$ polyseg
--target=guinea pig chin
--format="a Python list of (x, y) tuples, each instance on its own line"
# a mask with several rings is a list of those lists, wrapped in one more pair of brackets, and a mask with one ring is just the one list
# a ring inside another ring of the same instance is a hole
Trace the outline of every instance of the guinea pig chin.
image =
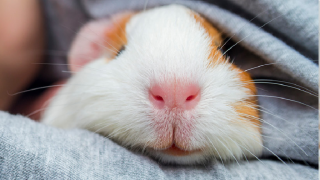
[(172, 108), (168, 108), (162, 109), (157, 109), (155, 108), (152, 120), (152, 125), (156, 135), (155, 141), (149, 143), (147, 149), (153, 153), (158, 154), (162, 154), (161, 156), (163, 159), (163, 155), (177, 157), (183, 157), (190, 156), (194, 154), (199, 154), (204, 147), (198, 143), (194, 143), (196, 140), (193, 134), (194, 126), (196, 122), (193, 111), (181, 109), (177, 107)]
[(193, 146), (192, 143), (193, 132), (195, 120), (191, 112), (186, 112), (183, 110), (175, 108), (171, 109), (166, 108), (165, 110), (158, 110), (156, 109), (153, 115), (152, 121), (152, 125), (156, 135), (156, 140), (152, 143), (149, 144), (149, 147), (158, 150), (163, 150), (165, 152), (171, 153), (166, 149), (173, 147), (173, 146), (183, 151), (194, 151), (198, 149)]

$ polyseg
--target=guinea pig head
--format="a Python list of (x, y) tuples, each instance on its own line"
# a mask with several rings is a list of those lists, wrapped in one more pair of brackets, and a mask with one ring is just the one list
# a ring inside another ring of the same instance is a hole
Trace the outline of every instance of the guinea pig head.
[(79, 34), (70, 53), (71, 69), (80, 74), (87, 74), (83, 81), (89, 81), (93, 84), (89, 91), (81, 97), (82, 104), (79, 108), (73, 126), (84, 128), (100, 133), (129, 148), (140, 150), (166, 163), (190, 164), (199, 163), (212, 158), (223, 160), (240, 159), (245, 156), (250, 157), (258, 156), (262, 150), (259, 115), (257, 110), (256, 89), (249, 74), (232, 65), (218, 48), (223, 43), (219, 31), (199, 15), (191, 10), (179, 5), (171, 5), (148, 10), (138, 13), (125, 13), (117, 16), (111, 20), (101, 20), (87, 25)]

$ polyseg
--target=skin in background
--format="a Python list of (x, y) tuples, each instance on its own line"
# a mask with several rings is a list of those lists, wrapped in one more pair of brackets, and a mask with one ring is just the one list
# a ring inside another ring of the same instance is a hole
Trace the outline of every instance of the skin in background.
[(0, 22), (1, 26), (0, 31), (0, 103), (0, 109), (5, 111), (9, 110), (18, 96), (14, 96), (10, 95), (25, 89), (35, 77), (41, 66), (36, 64), (41, 62), (44, 48), (44, 31), (40, 6), (39, 0), (0, 0)]
[[(19, 100), (19, 95), (12, 95), (26, 89), (35, 78), (40, 70), (43, 59), (43, 55), (45, 46), (45, 34), (43, 16), (40, 1), (36, 0), (0, 0), (0, 22), (1, 26), (0, 31), (0, 110), (8, 111), (17, 113), (27, 115), (43, 107), (43, 104), (55, 94), (57, 88), (51, 89), (39, 98), (29, 98), (23, 101)], [(40, 118), (40, 113), (36, 113), (29, 117), (36, 120)]]

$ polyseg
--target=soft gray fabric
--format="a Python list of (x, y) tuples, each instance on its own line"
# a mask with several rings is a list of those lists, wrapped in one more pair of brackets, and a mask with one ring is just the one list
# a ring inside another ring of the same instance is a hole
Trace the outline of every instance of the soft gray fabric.
[[(45, 0), (47, 16), (50, 20), (49, 27), (53, 28), (50, 33), (54, 43), (49, 47), (67, 48), (74, 35), (74, 31), (86, 20), (107, 17), (115, 13), (125, 10), (142, 10), (146, 4), (146, 8), (172, 3), (184, 4), (200, 13), (232, 39), (227, 44), (225, 50), (233, 46), (227, 53), (239, 67), (251, 73), (252, 77), (258, 79), (275, 79), (286, 82), (258, 80), (257, 83), (261, 116), (263, 123), (262, 127), (264, 148), (262, 162), (255, 160), (241, 162), (240, 166), (235, 162), (223, 165), (217, 162), (213, 162), (203, 166), (179, 167), (160, 165), (147, 157), (131, 152), (100, 136), (83, 130), (60, 130), (39, 124), (19, 116), (10, 116), (4, 113), (0, 113), (0, 164), (1, 176), (10, 179), (37, 179), (41, 178), (72, 179), (119, 179), (149, 179), (156, 177), (160, 179), (313, 179), (318, 178), (317, 170), (308, 165), (318, 165), (318, 99), (312, 91), (318, 91), (318, 67), (317, 63), (318, 53), (318, 1), (312, 0), (305, 1), (293, 0), (282, 1), (276, 0), (222, 0), (200, 1), (138, 0), (131, 1), (85, 0), (72, 2), (61, 0)], [(269, 64), (262, 67), (250, 69), (265, 64)], [(239, 45), (232, 46), (239, 41)], [(275, 155), (285, 163), (277, 159)]]
[(50, 127), (32, 121), (24, 117), (10, 115), (4, 112), (0, 112), (0, 179), (118, 179), (136, 179), (140, 180), (147, 179), (195, 179), (204, 180), (213, 179), (217, 180), (230, 179), (250, 179), (255, 180), (260, 179), (264, 180), (285, 179), (317, 179), (318, 175), (317, 170), (303, 165), (290, 163), (284, 164), (283, 163), (269, 160), (263, 160), (259, 161), (255, 160), (248, 162), (244, 161), (239, 164), (235, 163), (211, 163), (199, 166), (173, 166), (161, 165), (149, 158), (132, 152), (99, 135), (83, 130), (63, 130)]

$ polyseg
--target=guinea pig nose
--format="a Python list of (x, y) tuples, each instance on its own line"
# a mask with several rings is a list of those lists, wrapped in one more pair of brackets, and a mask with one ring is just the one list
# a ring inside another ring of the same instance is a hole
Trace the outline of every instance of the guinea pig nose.
[(187, 85), (179, 83), (170, 83), (166, 84), (158, 85), (151, 86), (149, 94), (149, 98), (151, 102), (156, 108), (161, 109), (162, 109), (166, 107), (171, 109), (172, 108), (178, 108), (184, 110), (189, 110), (194, 108), (198, 103), (200, 99), (200, 89), (198, 85), (194, 84), (187, 84)]

